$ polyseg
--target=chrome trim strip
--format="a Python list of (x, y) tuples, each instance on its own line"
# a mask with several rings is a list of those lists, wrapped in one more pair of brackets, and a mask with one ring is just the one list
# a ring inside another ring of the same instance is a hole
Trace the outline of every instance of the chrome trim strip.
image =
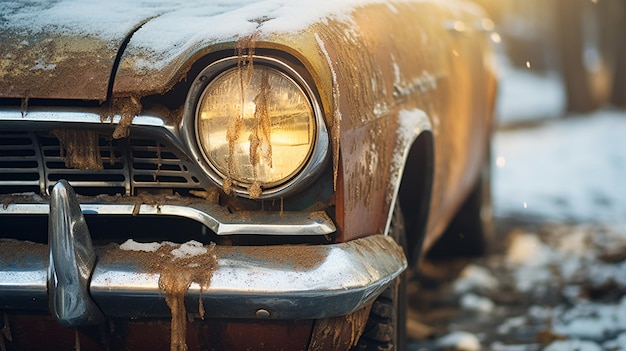
[(61, 180), (52, 188), (50, 203), (49, 230), (49, 254), (50, 260), (48, 272), (49, 303), (50, 311), (63, 326), (70, 327), (99, 324), (104, 321), (104, 317), (89, 294), (89, 283), (96, 260), (96, 255), (85, 219), (82, 214), (74, 191), (65, 180)]
[[(0, 122), (22, 122), (74, 123), (104, 125), (117, 125), (121, 119), (121, 115), (115, 115), (112, 117), (104, 117), (100, 113), (80, 111), (74, 111), (70, 109), (66, 110), (56, 110), (52, 109), (40, 110), (36, 106), (30, 108), (23, 116), (21, 111), (14, 109), (0, 110)], [(140, 115), (133, 118), (132, 125), (141, 126), (161, 127), (165, 129), (166, 125), (162, 118), (153, 116)]]
[[(85, 128), (108, 128), (112, 130), (119, 124), (121, 117), (119, 114), (108, 116), (101, 114), (98, 110), (93, 108), (88, 111), (68, 107), (64, 108), (57, 107), (51, 108), (44, 108), (33, 105), (23, 116), (20, 111), (13, 108), (4, 108), (0, 107), (0, 127), (3, 131), (7, 130), (11, 130), (15, 128), (21, 130), (28, 129), (28, 125), (36, 127), (31, 129), (53, 128), (71, 124), (79, 125)], [(147, 132), (151, 135), (170, 142), (175, 146), (183, 149), (182, 139), (176, 125), (168, 124), (164, 118), (157, 115), (151, 115), (148, 110), (147, 114), (138, 115), (133, 118), (130, 126), (131, 132), (135, 130), (141, 130)]]
[[(240, 213), (234, 215), (221, 206), (205, 202), (187, 204), (173, 204), (169, 203), (163, 205), (141, 204), (136, 215), (168, 215), (187, 218), (202, 223), (218, 235), (252, 234), (261, 235), (324, 235), (333, 233), (337, 230), (332, 220), (324, 211), (308, 212), (281, 212), (252, 211)], [(107, 203), (81, 203), (80, 207), (83, 214), (112, 215), (133, 215), (137, 205), (131, 201), (125, 203), (121, 201), (113, 204)], [(0, 218), (4, 215), (48, 215), (50, 207), (41, 197), (33, 196), (42, 200), (37, 203), (6, 203), (0, 207)]]
[[(375, 235), (340, 244), (305, 246), (269, 246), (239, 247), (217, 246), (218, 267), (214, 272), (209, 286), (201, 288), (196, 282), (190, 286), (185, 299), (188, 313), (193, 316), (199, 314), (199, 299), (202, 298), (206, 318), (234, 318), (307, 319), (324, 318), (348, 314), (373, 300), (394, 279), (408, 266), (401, 248), (389, 236)], [(118, 255), (119, 249), (110, 247), (98, 251), (98, 259), (90, 284), (90, 294), (107, 317), (137, 318), (146, 317), (169, 317), (170, 313), (165, 301), (165, 294), (159, 287), (159, 274), (142, 271), (142, 264), (131, 255)], [(3, 245), (23, 246), (25, 255), (0, 254), (0, 305), (7, 310), (28, 308), (46, 312), (48, 308), (40, 302), (47, 294), (46, 279), (40, 279), (46, 275), (48, 265), (44, 250), (37, 250), (36, 246), (41, 244), (2, 241), (0, 245), (0, 253), (9, 249)], [(264, 313), (256, 314), (261, 308), (269, 312), (269, 316)], [(28, 244), (36, 248), (28, 249)]]

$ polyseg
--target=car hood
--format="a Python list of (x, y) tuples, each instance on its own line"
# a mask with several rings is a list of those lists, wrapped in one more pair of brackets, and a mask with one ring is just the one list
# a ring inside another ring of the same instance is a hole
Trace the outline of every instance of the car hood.
[(284, 34), (291, 35), (324, 18), (349, 13), (355, 8), (373, 0), (352, 0), (341, 2), (321, 0), (319, 4), (311, 4), (309, 0), (146, 0), (139, 2), (120, 0), (97, 2), (78, 0), (57, 0), (30, 2), (8, 0), (0, 2), (0, 98), (78, 99), (103, 101), (116, 95), (132, 96), (163, 92), (181, 79), (192, 60), (219, 48), (232, 50), (238, 38), (253, 36), (259, 40), (272, 41)]
[(70, 99), (105, 100), (109, 89), (111, 75), (120, 49), (129, 35), (151, 17), (157, 16), (167, 10), (162, 6), (154, 6), (148, 1), (135, 5), (122, 2), (118, 3), (52, 0), (36, 2), (6, 1), (0, 2), (0, 98), (57, 98)]

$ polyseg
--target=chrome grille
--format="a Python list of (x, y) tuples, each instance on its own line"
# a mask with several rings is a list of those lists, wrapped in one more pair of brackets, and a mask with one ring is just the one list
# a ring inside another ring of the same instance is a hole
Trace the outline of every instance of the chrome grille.
[(43, 174), (39, 166), (41, 157), (36, 139), (32, 133), (20, 133), (2, 132), (0, 135), (0, 181), (2, 192), (7, 188), (7, 192), (40, 192), (40, 180)]
[(94, 170), (73, 169), (66, 166), (58, 139), (53, 135), (46, 132), (0, 132), (0, 193), (19, 193), (26, 192), (45, 193), (60, 179), (67, 179), (78, 194), (88, 195), (109, 194), (136, 194), (141, 188), (173, 188), (177, 189), (198, 188), (200, 181), (190, 171), (188, 166), (176, 154), (172, 148), (154, 140), (134, 137), (116, 140), (100, 134), (98, 143), (104, 170)]

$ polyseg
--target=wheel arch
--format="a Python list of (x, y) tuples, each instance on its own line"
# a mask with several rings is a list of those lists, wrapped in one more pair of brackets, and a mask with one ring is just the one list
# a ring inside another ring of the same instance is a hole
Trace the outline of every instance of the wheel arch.
[(396, 154), (401, 155), (396, 166), (397, 173), (394, 185), (393, 198), (385, 232), (388, 234), (393, 210), (397, 202), (399, 202), (406, 228), (406, 243), (405, 252), (410, 265), (416, 263), (419, 259), (428, 219), (434, 176), (434, 138), (430, 120), (425, 112), (418, 109), (401, 111), (398, 115), (399, 127)]
[(423, 241), (425, 234), (429, 211), (434, 175), (434, 147), (433, 134), (429, 129), (420, 133), (419, 135), (410, 146), (402, 174), (399, 187), (397, 199), (400, 203), (400, 207), (405, 221), (408, 260), (411, 265), (416, 263), (419, 259)]

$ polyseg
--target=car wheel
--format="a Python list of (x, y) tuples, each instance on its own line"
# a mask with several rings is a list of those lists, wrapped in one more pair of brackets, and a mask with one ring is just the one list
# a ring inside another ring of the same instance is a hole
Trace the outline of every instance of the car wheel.
[(615, 6), (622, 6), (617, 2), (595, 2), (584, 0), (563, 0), (557, 3), (561, 5), (557, 19), (557, 46), (559, 50), (560, 62), (567, 99), (567, 107), (569, 111), (580, 112), (587, 112), (595, 109), (608, 102), (611, 94), (619, 37), (616, 32), (617, 26), (622, 26), (617, 15), (622, 15)]
[(489, 243), (495, 234), (492, 211), (490, 157), (487, 157), (480, 176), (472, 190), (462, 205), (453, 218), (445, 232), (428, 252), (428, 258), (474, 257), (484, 255), (487, 251)]
[[(383, 292), (374, 302), (371, 309), (364, 331), (357, 345), (356, 350), (377, 351), (389, 351), (393, 350), (398, 351), (405, 349), (406, 339), (406, 313), (407, 307), (406, 284), (406, 270), (397, 278)], [(390, 234), (396, 241), (400, 245), (406, 250), (405, 241), (406, 243), (404, 220), (397, 200), (394, 211), (390, 228)]]

